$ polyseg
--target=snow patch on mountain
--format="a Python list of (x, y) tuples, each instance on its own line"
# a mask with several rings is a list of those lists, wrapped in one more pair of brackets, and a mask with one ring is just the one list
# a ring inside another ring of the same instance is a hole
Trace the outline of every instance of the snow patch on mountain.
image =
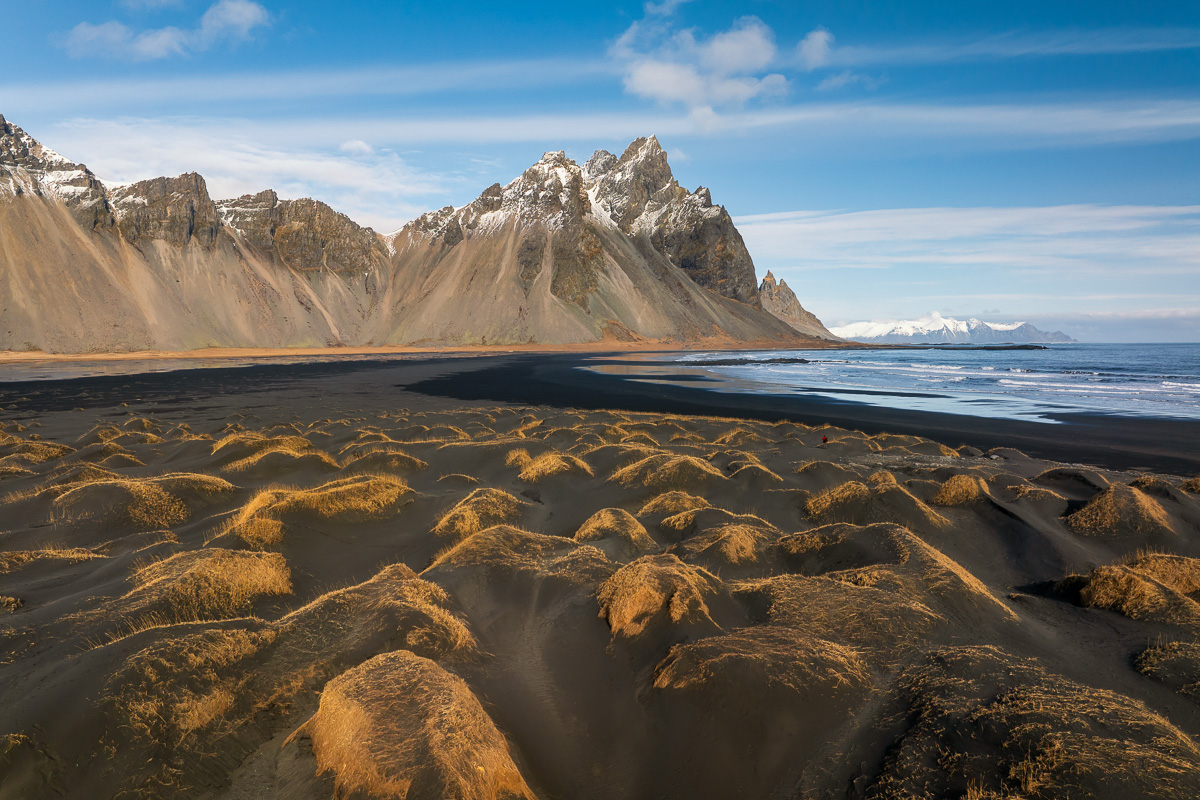
[(943, 316), (936, 311), (915, 320), (867, 321), (829, 328), (831, 332), (839, 337), (856, 341), (874, 343), (926, 343), (1071, 342), (1075, 340), (1060, 331), (1048, 332), (1040, 330), (1026, 322), (994, 323), (972, 318), (965, 321)]

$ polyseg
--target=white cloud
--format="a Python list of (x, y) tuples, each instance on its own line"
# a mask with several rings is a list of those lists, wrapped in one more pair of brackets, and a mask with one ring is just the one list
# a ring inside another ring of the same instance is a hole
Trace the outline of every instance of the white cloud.
[(671, 16), (679, 7), (693, 0), (662, 0), (662, 2), (646, 2), (643, 7), (646, 16)]
[(111, 21), (99, 24), (81, 22), (64, 36), (61, 43), (71, 57), (78, 58), (90, 56), (137, 61), (149, 61), (206, 50), (223, 41), (235, 41), (247, 39), (253, 30), (269, 23), (269, 14), (263, 6), (249, 0), (219, 0), (207, 9), (196, 28), (187, 30), (172, 26), (138, 32), (119, 22)]
[(774, 32), (756, 17), (742, 17), (730, 29), (706, 38), (698, 38), (694, 30), (677, 30), (665, 22), (647, 19), (631, 25), (610, 49), (610, 54), (623, 66), (625, 90), (634, 95), (668, 105), (681, 104), (691, 109), (705, 109), (710, 114), (717, 107), (740, 107), (754, 98), (776, 97), (787, 93), (787, 79), (780, 73), (763, 74), (777, 58)]
[(172, 7), (178, 7), (183, 4), (183, 0), (120, 0), (120, 5), (126, 8), (137, 10), (158, 9)]
[(362, 140), (355, 139), (343, 142), (339, 147), (340, 151), (351, 155), (364, 156), (369, 156), (374, 154), (374, 148)]
[(1200, 48), (1200, 29), (1102, 29), (1086, 31), (1009, 33), (978, 39), (928, 41), (901, 45), (853, 46), (834, 46), (834, 35), (821, 27), (807, 34), (796, 49), (796, 60), (799, 66), (809, 71), (825, 67), (838, 68), (893, 64), (898, 65), (948, 63), (1034, 57), (1104, 55), (1195, 49)]
[(829, 61), (834, 36), (824, 28), (818, 28), (807, 34), (797, 47), (797, 56), (802, 67), (810, 71), (825, 66)]
[(1066, 314), (1126, 314), (1148, 317), (1200, 297), (1200, 206), (1132, 206), (1068, 205), (1044, 207), (914, 208), (848, 212), (801, 211), (738, 217), (734, 219), (760, 270), (769, 268), (795, 288), (804, 304), (825, 320), (907, 319), (936, 305), (966, 310), (960, 313), (979, 315), (1000, 302), (1013, 319), (1039, 314), (1062, 318)]

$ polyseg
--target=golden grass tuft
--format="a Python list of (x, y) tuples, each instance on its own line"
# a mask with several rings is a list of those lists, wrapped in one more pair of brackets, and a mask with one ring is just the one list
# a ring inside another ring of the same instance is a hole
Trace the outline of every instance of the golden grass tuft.
[(330, 681), (322, 693), (318, 711), (303, 728), (310, 735), (319, 771), (333, 773), (339, 796), (366, 796), (379, 798), (452, 797), (464, 800), (513, 800), (534, 797), (514, 763), (506, 741), (465, 682), (429, 660), (402, 650), (376, 656)]
[(728, 523), (714, 528), (708, 529), (684, 542), (681, 548), (689, 558), (704, 558), (719, 564), (735, 566), (758, 563), (771, 538), (763, 528), (753, 525), (741, 523)]
[(1123, 563), (1098, 567), (1086, 576), (1069, 578), (1059, 585), (1065, 587), (1078, 586), (1081, 604), (1087, 607), (1111, 610), (1135, 620), (1159, 621), (1200, 631), (1200, 605), (1193, 596), (1200, 591), (1200, 559), (1143, 551)]
[(1074, 532), (1080, 535), (1110, 538), (1145, 538), (1176, 534), (1169, 516), (1158, 502), (1139, 490), (1123, 484), (1113, 484), (1096, 495), (1081, 509), (1066, 517), (1066, 525)]
[(975, 504), (989, 496), (987, 484), (979, 477), (968, 475), (954, 475), (944, 482), (932, 499), (933, 504), (943, 506), (963, 506)]
[(728, 480), (720, 471), (704, 460), (695, 457), (666, 454), (657, 454), (642, 459), (619, 470), (612, 475), (612, 480), (627, 488), (654, 490), (660, 492), (706, 487), (714, 482), (721, 482)]
[(971, 788), (976, 797), (1041, 798), (1133, 797), (1162, 800), (1196, 796), (1200, 786), (1200, 750), (1192, 739), (1142, 703), (1116, 693), (1089, 687), (1048, 673), (1035, 660), (1015, 658), (994, 647), (960, 647), (935, 651), (903, 671), (897, 682), (889, 716), (901, 723), (892, 740), (881, 743), (889, 754), (863, 796), (878, 797), (964, 797)]
[(759, 702), (767, 701), (761, 690), (781, 688), (810, 702), (826, 701), (833, 695), (847, 691), (861, 691), (869, 687), (871, 675), (867, 661), (860, 650), (790, 629), (773, 626), (756, 626), (740, 629), (724, 636), (716, 636), (673, 646), (666, 657), (655, 669), (654, 687), (659, 690), (692, 691), (710, 688), (735, 696), (752, 697)]
[(220, 536), (232, 533), (252, 547), (260, 548), (277, 544), (283, 539), (285, 518), (304, 521), (360, 523), (384, 519), (409, 503), (414, 492), (401, 479), (385, 475), (366, 474), (344, 477), (310, 489), (278, 487), (260, 491), (233, 516), (216, 535)]
[(645, 633), (648, 628), (684, 624), (719, 630), (720, 626), (713, 620), (707, 601), (720, 592), (720, 581), (705, 569), (689, 566), (670, 553), (644, 557), (622, 567), (601, 585), (598, 594), (599, 616), (606, 621), (614, 637), (635, 638)]
[(703, 498), (692, 495), (682, 491), (668, 491), (651, 499), (641, 506), (637, 513), (637, 517), (646, 517), (658, 515), (671, 516), (696, 509), (712, 507), (710, 503)]
[(72, 564), (106, 557), (91, 550), (80, 548), (72, 548), (60, 547), (51, 545), (37, 550), (16, 551), (12, 550), (0, 552), (0, 574), (21, 568), (28, 564), (43, 561), (67, 562)]
[(1134, 665), (1138, 672), (1166, 684), (1179, 693), (1200, 702), (1200, 642), (1160, 641), (1150, 645), (1135, 658)]
[(809, 516), (819, 524), (838, 522), (849, 522), (857, 524), (869, 524), (879, 522), (893, 522), (907, 527), (920, 528), (947, 529), (950, 525), (949, 521), (899, 485), (884, 485), (871, 488), (859, 481), (850, 481), (825, 491), (806, 501), (805, 509)]
[(582, 524), (573, 537), (576, 542), (596, 544), (610, 554), (622, 558), (630, 558), (656, 550), (658, 545), (639, 521), (625, 510), (613, 508), (606, 508), (596, 512)]
[(172, 473), (152, 478), (103, 478), (84, 482), (59, 495), (51, 504), (53, 519), (61, 521), (84, 521), (129, 522), (143, 529), (168, 528), (180, 523), (189, 517), (193, 508), (208, 504), (237, 489), (232, 484), (219, 478), (193, 473)]
[(528, 483), (536, 483), (555, 476), (569, 474), (592, 477), (594, 473), (589, 465), (581, 459), (575, 456), (558, 452), (548, 452), (540, 455), (526, 463), (517, 478)]
[(243, 614), (261, 597), (288, 595), (293, 591), (287, 561), (279, 553), (232, 551), (214, 548), (179, 553), (137, 568), (133, 576), (135, 590), (117, 602), (132, 609), (137, 609), (159, 621), (180, 622), (229, 618)]
[(435, 535), (460, 539), (494, 526), (517, 523), (523, 516), (527, 503), (502, 490), (493, 488), (478, 488), (448, 511), (438, 522), (433, 530)]
[(1191, 494), (1200, 494), (1200, 476), (1196, 476), (1182, 483), (1179, 488)]

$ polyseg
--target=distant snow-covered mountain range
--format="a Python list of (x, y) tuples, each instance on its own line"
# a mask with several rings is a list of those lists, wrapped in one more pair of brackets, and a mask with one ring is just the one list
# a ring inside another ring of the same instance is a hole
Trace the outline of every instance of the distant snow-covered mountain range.
[(872, 343), (1024, 343), (1041, 342), (1060, 343), (1077, 341), (1060, 331), (1048, 332), (1040, 330), (1027, 322), (1003, 323), (986, 322), (973, 318), (964, 321), (942, 316), (936, 312), (916, 320), (872, 322), (860, 322), (828, 329), (836, 336), (849, 340)]

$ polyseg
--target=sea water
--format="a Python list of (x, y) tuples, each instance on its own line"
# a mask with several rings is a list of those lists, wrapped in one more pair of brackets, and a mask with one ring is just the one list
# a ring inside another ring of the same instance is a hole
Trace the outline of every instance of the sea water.
[(1035, 349), (987, 349), (960, 347), (802, 351), (700, 352), (665, 356), (658, 361), (689, 372), (701, 371), (722, 381), (699, 383), (719, 391), (745, 391), (775, 394), (802, 394), (848, 402), (917, 410), (1054, 422), (1063, 413), (1080, 412), (1190, 419), (1200, 419), (1200, 344), (1097, 344), (1078, 343)]

